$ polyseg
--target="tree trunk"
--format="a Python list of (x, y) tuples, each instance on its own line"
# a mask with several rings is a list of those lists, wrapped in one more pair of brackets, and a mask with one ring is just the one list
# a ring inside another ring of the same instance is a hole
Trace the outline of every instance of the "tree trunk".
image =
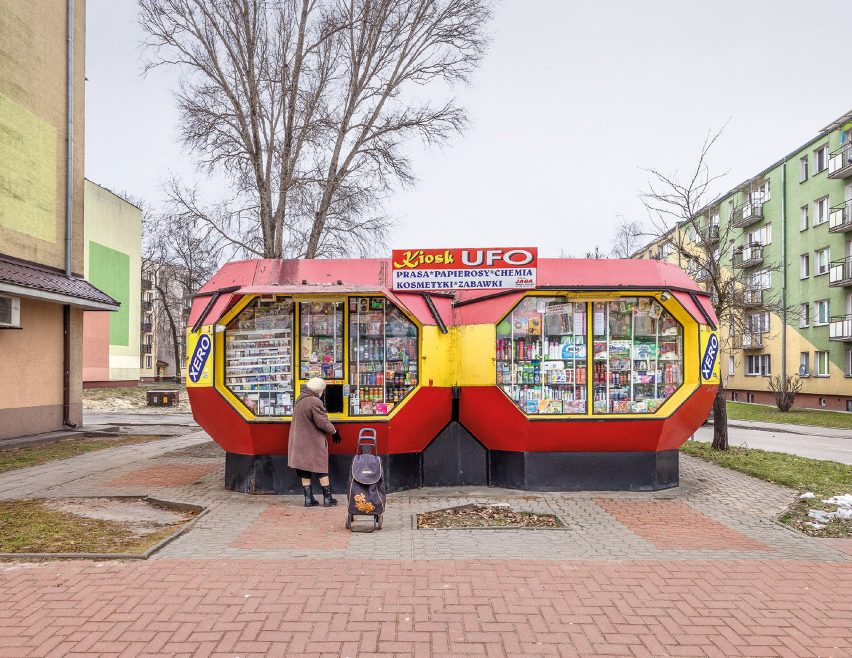
[(728, 450), (728, 430), (727, 413), (724, 384), (720, 382), (713, 405), (714, 425), (712, 448), (719, 450)]

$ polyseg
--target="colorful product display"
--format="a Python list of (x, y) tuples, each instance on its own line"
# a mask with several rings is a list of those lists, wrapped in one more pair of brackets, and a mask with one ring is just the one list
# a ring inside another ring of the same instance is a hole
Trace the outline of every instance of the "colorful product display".
[(225, 385), (256, 416), (288, 416), (292, 414), (293, 396), (293, 318), (294, 304), (291, 300), (266, 302), (256, 299), (247, 307), (227, 326), (225, 334)]
[(344, 362), (343, 337), (344, 331), (343, 302), (305, 302), (299, 304), (300, 324), (300, 361), (299, 376), (301, 380), (307, 380), (313, 377), (320, 377), (327, 380), (344, 380)]
[(519, 303), (497, 327), (497, 383), (522, 411), (528, 414), (586, 414), (587, 384), (587, 303), (568, 302), (564, 297), (528, 297)]
[(344, 395), (349, 397), (349, 415), (386, 415), (417, 385), (418, 373), (417, 328), (396, 306), (380, 297), (350, 297), (349, 302), (349, 385), (344, 388)]
[(616, 301), (592, 303), (592, 354), (593, 413), (653, 413), (683, 384), (683, 329), (657, 301), (648, 298), (638, 297)]

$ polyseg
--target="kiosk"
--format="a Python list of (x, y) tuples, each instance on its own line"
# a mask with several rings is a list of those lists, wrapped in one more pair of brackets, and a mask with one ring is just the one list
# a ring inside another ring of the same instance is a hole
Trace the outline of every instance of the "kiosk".
[(227, 263), (194, 297), (188, 325), (188, 391), (195, 419), (226, 452), (226, 488), (251, 493), (289, 493), (300, 489), (295, 472), (286, 465), (288, 423), (300, 385), (315, 375), (327, 380), (325, 404), (344, 441), (329, 446), (332, 487), (343, 491), (360, 428), (375, 428), (389, 491), (425, 486), (491, 485), (530, 490), (654, 490), (678, 485), (678, 448), (708, 416), (719, 382), (717, 323), (707, 295), (677, 267), (656, 261), (537, 259), (537, 277), (523, 279), (524, 289), (488, 289), (463, 281), (439, 290), (399, 285), (391, 259), (352, 260), (253, 260)]

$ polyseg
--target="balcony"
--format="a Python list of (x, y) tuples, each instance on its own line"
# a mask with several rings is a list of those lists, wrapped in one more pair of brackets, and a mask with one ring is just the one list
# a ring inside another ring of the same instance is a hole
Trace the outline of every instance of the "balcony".
[(745, 333), (734, 336), (734, 346), (736, 349), (749, 350), (759, 350), (764, 348), (764, 335), (761, 331), (756, 333)]
[(141, 307), (143, 311), (153, 311), (153, 301), (147, 300), (143, 300), (141, 303)]
[(710, 226), (702, 230), (699, 235), (699, 244), (706, 245), (712, 245), (718, 243), (720, 234), (719, 226)]
[(764, 289), (749, 288), (747, 287), (741, 291), (740, 303), (744, 307), (751, 308), (763, 306), (764, 302)]
[(148, 291), (152, 290), (152, 283), (151, 279), (144, 278), (143, 277), (141, 286), (143, 291)]
[(763, 204), (762, 200), (756, 200), (742, 205), (734, 209), (731, 219), (732, 226), (736, 228), (740, 228), (748, 226), (756, 222), (761, 221), (764, 217), (762, 208)]
[(831, 262), (829, 272), (829, 287), (841, 287), (852, 286), (852, 256), (840, 260)]
[(844, 179), (852, 177), (852, 142), (842, 146), (830, 154), (828, 164), (828, 178), (835, 179)]
[(754, 244), (735, 252), (733, 256), (733, 268), (749, 268), (763, 263), (762, 245)]
[(830, 208), (828, 232), (832, 233), (844, 233), (852, 230), (852, 200), (848, 200), (842, 205)]
[(141, 325), (141, 333), (145, 334), (149, 334), (152, 333), (153, 329), (152, 327), (152, 323), (147, 322), (143, 322)]
[(142, 344), (140, 347), (141, 354), (151, 354), (152, 352), (152, 345), (148, 344)]
[(829, 339), (835, 341), (852, 342), (852, 314), (848, 314), (844, 316), (831, 317), (829, 324)]

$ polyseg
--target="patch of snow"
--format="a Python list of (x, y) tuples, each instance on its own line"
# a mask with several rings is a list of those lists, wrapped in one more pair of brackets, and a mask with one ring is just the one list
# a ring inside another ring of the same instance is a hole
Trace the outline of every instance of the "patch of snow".
[(804, 524), (818, 530), (824, 529), (827, 526), (824, 524), (811, 522), (807, 522)]
[(824, 503), (832, 504), (836, 505), (840, 507), (852, 507), (852, 494), (847, 494), (843, 495), (834, 496), (828, 499), (823, 500)]
[(808, 513), (809, 517), (813, 519), (818, 523), (825, 523), (832, 520), (834, 513), (821, 510), (810, 510)]
[(815, 494), (814, 493), (809, 491), (804, 493), (799, 496), (800, 499), (811, 499), (815, 498)]

